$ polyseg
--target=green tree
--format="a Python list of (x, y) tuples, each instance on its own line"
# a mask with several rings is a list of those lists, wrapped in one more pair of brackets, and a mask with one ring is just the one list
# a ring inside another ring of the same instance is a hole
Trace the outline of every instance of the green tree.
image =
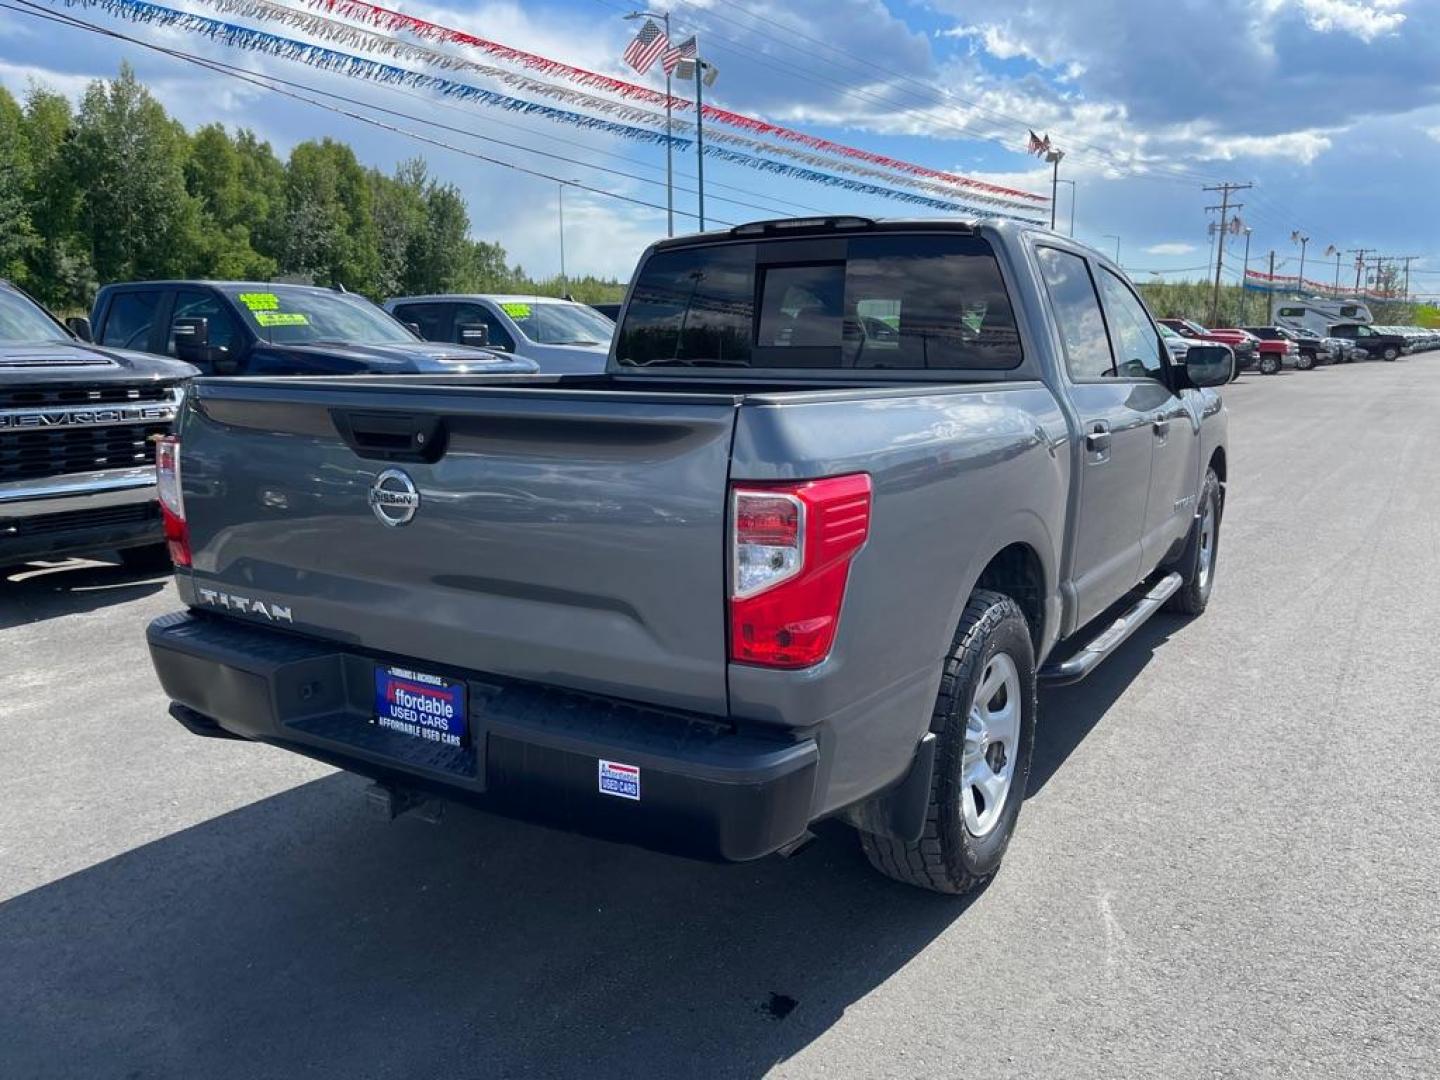
[(319, 142), (305, 142), (295, 147), (286, 166), (284, 232), (280, 242), (280, 268), (285, 273), (311, 275), (319, 284), (338, 285), (372, 296), (379, 294), (380, 261), (377, 226), (374, 219), (371, 179), (348, 146), (327, 138)]
[(194, 275), (220, 278), (265, 279), (276, 273), (277, 259), (256, 249), (268, 244), (271, 215), (283, 205), (283, 169), (266, 144), (256, 142), (252, 133), (241, 131), (233, 141), (221, 125), (215, 124), (201, 128), (191, 139), (191, 153), (186, 166), (187, 188), (199, 205), (201, 217)]
[(5, 88), (0, 88), (0, 276), (22, 280), (27, 278), (26, 257), (37, 244), (28, 207), (28, 196), (31, 162), (23, 111)]
[(387, 177), (375, 170), (371, 176), (379, 269), (377, 277), (377, 298), (416, 293), (410, 286), (411, 268), (416, 257), (419, 238), (424, 231), (426, 215), (425, 192), (425, 166), (417, 160), (401, 164), (394, 177)]
[(89, 245), (97, 274), (106, 282), (179, 276), (195, 261), (200, 217), (197, 203), (186, 189), (184, 168), (189, 156), (189, 142), (183, 127), (171, 119), (125, 64), (111, 83), (95, 81), (85, 92), (75, 123), (75, 137), (68, 147), (74, 171), (81, 183), (80, 228)]
[(38, 241), (28, 255), (26, 283), (44, 302), (61, 311), (87, 309), (98, 285), (88, 246), (81, 236), (79, 225), (80, 187), (74, 171), (70, 146), (74, 137), (74, 115), (68, 98), (37, 85), (30, 88), (25, 105), (25, 126), (30, 157), (28, 209)]

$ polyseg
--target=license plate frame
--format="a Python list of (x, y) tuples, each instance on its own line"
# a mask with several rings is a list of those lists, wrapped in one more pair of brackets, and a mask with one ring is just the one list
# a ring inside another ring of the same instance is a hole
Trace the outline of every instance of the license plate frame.
[(462, 748), (470, 746), (467, 685), (462, 681), (397, 665), (377, 663), (374, 669), (375, 699), (369, 722), (373, 725), (401, 737), (439, 746)]

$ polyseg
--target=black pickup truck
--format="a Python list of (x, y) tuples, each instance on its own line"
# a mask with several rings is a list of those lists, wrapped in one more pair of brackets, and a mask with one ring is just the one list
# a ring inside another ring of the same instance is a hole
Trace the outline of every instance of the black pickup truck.
[(536, 363), (495, 350), (422, 340), (415, 331), (362, 297), (335, 289), (279, 283), (195, 281), (159, 281), (107, 285), (98, 292), (90, 320), (90, 333), (102, 345), (172, 356), (196, 365), (205, 375), (330, 375), (360, 373), (535, 373)]
[(87, 345), (17, 287), (0, 281), (0, 567), (38, 559), (116, 550), (126, 562), (153, 562), (163, 550), (161, 518), (156, 497), (153, 439), (168, 432), (181, 400), (184, 381), (196, 374), (195, 368), (182, 362)]

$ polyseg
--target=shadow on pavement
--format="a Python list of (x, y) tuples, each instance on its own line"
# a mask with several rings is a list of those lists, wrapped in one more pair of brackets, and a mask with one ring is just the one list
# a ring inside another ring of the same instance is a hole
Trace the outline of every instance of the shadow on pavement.
[(1189, 621), (1185, 618), (1163, 612), (1153, 616), (1083, 681), (1074, 685), (1040, 689), (1039, 716), (1027, 797), (1037, 794), (1094, 728), (1152, 658), (1157, 648)]
[[(362, 815), (359, 780), (338, 773), (163, 838), (0, 904), (0, 1053), (7, 1076), (179, 1077), (758, 1076), (823, 1035), (852, 1005), (912, 959), (964, 912), (966, 903), (891, 883), (868, 869), (848, 828), (829, 828), (800, 855), (731, 867), (695, 863), (592, 841), (452, 807), (440, 827), (406, 819), (387, 825)], [(251, 746), (236, 754), (279, 752)]]
[(0, 631), (55, 617), (90, 611), (154, 594), (164, 589), (171, 579), (171, 572), (133, 570), (120, 565), (86, 560), (63, 561), (0, 567)]

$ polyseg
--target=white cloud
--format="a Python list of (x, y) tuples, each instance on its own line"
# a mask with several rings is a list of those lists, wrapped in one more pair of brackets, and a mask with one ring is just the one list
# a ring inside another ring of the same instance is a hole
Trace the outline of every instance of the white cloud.
[(1344, 32), (1369, 42), (1378, 37), (1396, 32), (1406, 19), (1406, 15), (1394, 9), (1404, 6), (1405, 0), (1304, 0), (1297, 0), (1310, 28), (1320, 32)]
[(1198, 250), (1197, 245), (1181, 242), (1166, 242), (1149, 246), (1143, 249), (1146, 254), (1162, 256), (1177, 256), (1189, 254)]

